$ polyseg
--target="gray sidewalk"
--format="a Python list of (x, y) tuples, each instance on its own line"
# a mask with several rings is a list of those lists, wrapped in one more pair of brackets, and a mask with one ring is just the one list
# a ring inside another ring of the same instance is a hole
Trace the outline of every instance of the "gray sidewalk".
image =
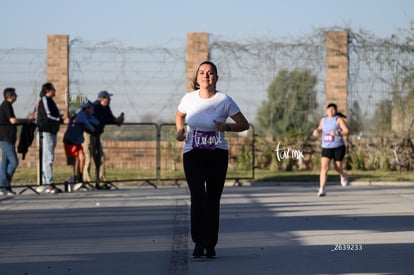
[(268, 184), (258, 186), (226, 187), (222, 199), (220, 238), (215, 259), (191, 259), (193, 245), (189, 236), (189, 197), (187, 187), (161, 187), (156, 189), (151, 187), (123, 187), (119, 190), (97, 191), (36, 195), (29, 190), (21, 195), (12, 197), (0, 197), (0, 275), (67, 274), (114, 274), (118, 275), (141, 274), (327, 274), (414, 274), (414, 186), (367, 186), (361, 185), (345, 187), (327, 185), (328, 196), (321, 198), (316, 197), (317, 184), (291, 185), (286, 183), (279, 186)]

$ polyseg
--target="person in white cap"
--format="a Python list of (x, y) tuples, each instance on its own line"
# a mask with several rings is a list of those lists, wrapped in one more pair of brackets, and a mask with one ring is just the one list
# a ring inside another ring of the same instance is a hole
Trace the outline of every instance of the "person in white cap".
[(98, 99), (93, 103), (94, 107), (94, 115), (99, 122), (94, 133), (90, 134), (91, 135), (86, 134), (85, 139), (85, 148), (89, 148), (89, 152), (85, 152), (85, 167), (83, 175), (84, 182), (91, 182), (90, 169), (91, 157), (94, 161), (95, 167), (95, 188), (100, 189), (105, 188), (99, 184), (105, 181), (105, 158), (103, 149), (101, 141), (101, 136), (104, 131), (105, 125), (110, 124), (114, 124), (121, 125), (124, 121), (124, 116), (122, 112), (120, 116), (116, 117), (113, 114), (110, 105), (111, 98), (113, 94), (106, 91), (101, 91), (98, 95)]

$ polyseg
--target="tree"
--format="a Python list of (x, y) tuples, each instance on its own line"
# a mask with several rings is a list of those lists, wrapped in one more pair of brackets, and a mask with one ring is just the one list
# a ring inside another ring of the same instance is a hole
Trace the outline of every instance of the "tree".
[(391, 133), (392, 125), (392, 101), (387, 99), (386, 99), (379, 102), (376, 107), (374, 116), (372, 122), (370, 123), (373, 127), (373, 129), (368, 129), (380, 135), (385, 135)]
[(295, 70), (290, 72), (286, 70), (281, 70), (271, 83), (267, 89), (268, 101), (263, 102), (257, 112), (257, 126), (268, 136), (307, 135), (316, 124), (312, 115), (317, 106), (316, 101), (316, 93), (315, 86), (317, 82), (317, 78), (308, 70)]
[(352, 107), (347, 110), (349, 110), (347, 114), (347, 122), (351, 135), (360, 134), (365, 129), (366, 132), (366, 125), (364, 117), (366, 117), (366, 116), (360, 106), (359, 102), (356, 100), (354, 100), (351, 106)]

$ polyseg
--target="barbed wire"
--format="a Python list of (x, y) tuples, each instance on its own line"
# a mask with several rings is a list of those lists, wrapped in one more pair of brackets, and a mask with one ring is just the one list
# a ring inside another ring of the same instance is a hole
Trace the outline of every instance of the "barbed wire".
[[(414, 68), (413, 46), (412, 33), (414, 28), (410, 25), (407, 29), (402, 29), (396, 34), (388, 38), (379, 38), (364, 30), (354, 31), (348, 28), (321, 28), (308, 35), (299, 37), (279, 39), (271, 37), (267, 38), (253, 38), (237, 41), (230, 41), (218, 36), (210, 35), (209, 45), (210, 59), (218, 65), (220, 78), (216, 87), (234, 97), (251, 123), (255, 123), (257, 110), (267, 98), (267, 87), (281, 70), (309, 70), (317, 77), (318, 83), (316, 87), (320, 115), (324, 114), (325, 90), (325, 39), (326, 32), (345, 31), (349, 33), (349, 73), (348, 96), (349, 116), (355, 115), (355, 110), (362, 110), (367, 119), (374, 115), (376, 106), (383, 100), (391, 100), (396, 93), (404, 97), (408, 92), (404, 80)], [(82, 96), (94, 100), (99, 91), (107, 90), (115, 94), (112, 103), (114, 112), (125, 112), (127, 121), (134, 122), (173, 122), (177, 104), (186, 90), (186, 40), (174, 41), (174, 47), (162, 46), (146, 48), (126, 47), (119, 41), (104, 41), (91, 45), (80, 39), (75, 38), (69, 42), (70, 53), (69, 71), (70, 77), (69, 90), (72, 97)], [(46, 51), (26, 49), (0, 49), (0, 83), (2, 87), (12, 86), (17, 88), (20, 97), (14, 108), (23, 113), (37, 101), (41, 83), (46, 80)]]

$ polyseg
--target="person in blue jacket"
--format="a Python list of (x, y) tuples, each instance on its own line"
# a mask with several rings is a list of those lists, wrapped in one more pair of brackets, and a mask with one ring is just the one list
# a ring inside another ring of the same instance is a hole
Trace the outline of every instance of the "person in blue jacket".
[(74, 177), (74, 182), (83, 182), (83, 177), (84, 161), (85, 159), (84, 154), (84, 150), (82, 144), (84, 142), (84, 138), (83, 134), (85, 131), (89, 133), (94, 133), (99, 122), (93, 115), (93, 104), (88, 100), (81, 103), (81, 109), (79, 109), (71, 120), (64, 135), (63, 141), (66, 155), (68, 159), (72, 158), (75, 160), (73, 165)]

